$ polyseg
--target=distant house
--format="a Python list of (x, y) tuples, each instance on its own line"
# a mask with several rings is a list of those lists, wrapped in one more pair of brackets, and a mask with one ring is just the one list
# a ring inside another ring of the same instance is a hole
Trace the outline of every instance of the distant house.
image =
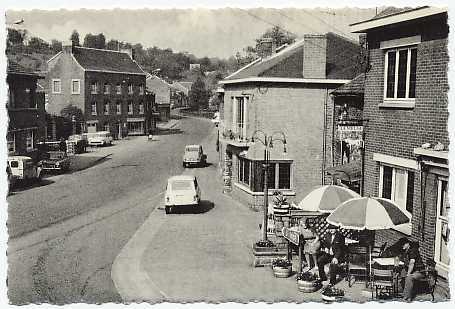
[(200, 69), (201, 65), (198, 63), (192, 63), (189, 65), (189, 69), (192, 70), (196, 69)]
[(411, 214), (411, 222), (389, 230), (376, 232), (376, 242), (392, 244), (400, 238), (406, 236), (419, 243), (419, 250), (425, 262), (429, 259), (435, 262), (439, 274), (447, 279), (450, 260), (448, 245), (449, 237), (448, 214), (450, 207), (448, 200), (449, 167), (448, 160), (449, 135), (447, 130), (448, 118), (448, 96), (449, 84), (447, 72), (449, 63), (448, 44), (448, 14), (446, 9), (425, 6), (413, 9), (387, 9), (374, 18), (351, 25), (351, 31), (358, 33), (365, 33), (368, 46), (370, 69), (366, 75), (365, 85), (363, 117), (369, 121), (365, 124), (365, 168), (364, 179), (365, 185), (364, 196), (378, 196), (390, 199)]
[[(253, 208), (260, 208), (263, 204), (264, 171), (262, 166), (264, 147), (258, 140), (265, 138), (259, 130), (275, 139), (270, 155), (271, 164), (268, 182), (270, 195), (276, 189), (298, 202), (313, 189), (330, 181), (325, 176), (325, 168), (332, 166), (332, 137), (325, 138), (327, 128), (331, 127), (333, 115), (333, 99), (329, 93), (352, 79), (358, 75), (360, 47), (358, 43), (332, 33), (321, 35), (305, 35), (303, 39), (275, 53), (273, 49), (263, 53), (263, 57), (256, 60), (221, 81), (224, 91), (223, 117), (220, 126), (220, 151), (222, 156), (225, 191), (231, 191), (233, 196)], [(285, 138), (286, 146), (281, 144)]]
[(37, 143), (43, 139), (46, 135), (46, 125), (44, 103), (44, 93), (37, 92), (37, 81), (45, 76), (41, 76), (25, 68), (13, 61), (8, 61), (7, 66), (7, 83), (8, 87), (7, 108), (9, 119), (7, 134), (7, 150), (9, 155), (23, 155), (28, 156), (37, 161), (38, 157)]
[(48, 61), (48, 71), (47, 78), (49, 93), (49, 102), (47, 106), (47, 112), (58, 116), (64, 108), (71, 105), (80, 109), (84, 116), (81, 130), (86, 132), (103, 131), (110, 131), (114, 136), (120, 138), (127, 135), (141, 135), (154, 128), (154, 120), (152, 116), (153, 95), (146, 95), (145, 86), (146, 75), (133, 58), (132, 50), (117, 51), (97, 49), (74, 46), (71, 43), (63, 46), (63, 50)]
[(161, 121), (167, 121), (170, 119), (171, 99), (173, 88), (169, 83), (155, 75), (147, 74), (146, 79), (146, 84), (147, 90), (155, 94), (155, 98), (156, 108), (160, 116), (159, 117)]

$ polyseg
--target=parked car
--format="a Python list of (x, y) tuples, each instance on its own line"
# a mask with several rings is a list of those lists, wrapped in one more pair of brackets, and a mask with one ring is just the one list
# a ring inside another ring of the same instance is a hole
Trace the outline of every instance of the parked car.
[(41, 161), (42, 169), (48, 171), (60, 171), (60, 172), (69, 170), (70, 164), (70, 159), (64, 151), (48, 151), (46, 154), (46, 158), (42, 160)]
[(87, 136), (82, 134), (77, 134), (75, 135), (71, 135), (68, 137), (68, 141), (71, 142), (73, 142), (75, 145), (75, 153), (77, 154), (84, 153), (86, 150), (86, 146), (88, 145)]
[(215, 112), (213, 117), (211, 121), (213, 122), (211, 123), (214, 123), (217, 128), (220, 122), (220, 114), (219, 112)]
[(197, 180), (196, 176), (190, 175), (182, 175), (178, 176), (174, 176), (168, 179), (165, 196), (165, 211), (167, 215), (172, 212), (173, 208), (182, 206), (185, 207), (187, 206), (192, 207), (198, 207), (201, 199), (201, 191), (199, 186)]
[(18, 176), (12, 174), (11, 167), (9, 166), (9, 162), (7, 162), (7, 166), (6, 170), (7, 174), (8, 186), (9, 191), (14, 187), (18, 178)]
[(183, 167), (186, 167), (192, 165), (205, 165), (206, 163), (207, 157), (203, 152), (202, 146), (200, 145), (187, 145), (185, 148), (185, 152), (183, 158)]
[(40, 164), (35, 164), (31, 157), (25, 156), (11, 156), (7, 158), (7, 165), (10, 167), (11, 175), (10, 177), (14, 177), (16, 180), (25, 181), (36, 180), (40, 181), (41, 177), (42, 168), (41, 168)]
[(93, 146), (101, 146), (112, 145), (113, 138), (110, 132), (108, 131), (98, 131), (100, 132), (87, 133), (83, 134), (87, 137), (88, 145)]

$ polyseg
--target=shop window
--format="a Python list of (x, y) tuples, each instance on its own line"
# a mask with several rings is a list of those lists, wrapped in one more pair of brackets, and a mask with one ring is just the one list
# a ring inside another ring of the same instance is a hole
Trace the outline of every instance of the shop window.
[[(251, 161), (243, 158), (239, 158), (239, 183), (241, 183), (248, 186), (251, 191), (256, 192), (263, 192), (264, 188), (264, 176), (263, 161)], [(270, 162), (268, 170), (268, 189), (291, 189), (291, 163), (287, 162)]]

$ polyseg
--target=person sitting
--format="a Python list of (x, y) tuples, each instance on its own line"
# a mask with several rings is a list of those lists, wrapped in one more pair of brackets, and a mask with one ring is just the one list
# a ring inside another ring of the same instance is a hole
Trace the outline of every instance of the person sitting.
[[(312, 270), (314, 267), (316, 271), (318, 270), (317, 261), (317, 253), (320, 247), (320, 242), (319, 237), (315, 230), (315, 228), (310, 226), (307, 219), (305, 220), (300, 220), (299, 225), (299, 230), (304, 242), (303, 252), (305, 256), (306, 263), (302, 266), (305, 271)], [(313, 261), (313, 267), (311, 267), (311, 262), (310, 255)]]
[(405, 266), (404, 271), (404, 283), (403, 296), (405, 301), (411, 301), (415, 294), (414, 288), (415, 282), (420, 279), (424, 278), (425, 274), (424, 273), (425, 266), (422, 261), (419, 251), (418, 244), (417, 244), (408, 239), (404, 240), (402, 245), (403, 253), (402, 257), (404, 261)]
[(329, 271), (330, 281), (330, 285), (336, 284), (336, 279), (339, 272), (339, 264), (345, 256), (345, 239), (343, 235), (339, 233), (337, 228), (331, 225), (328, 229), (328, 234), (322, 239), (321, 244), (321, 251), (319, 256), (317, 260), (318, 269), (320, 278), (323, 283), (327, 283), (327, 277), (324, 268), (326, 264), (330, 263)]

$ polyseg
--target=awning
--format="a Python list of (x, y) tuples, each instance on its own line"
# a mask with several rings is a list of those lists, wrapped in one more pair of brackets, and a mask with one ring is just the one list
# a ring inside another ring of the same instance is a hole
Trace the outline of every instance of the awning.
[(352, 162), (337, 166), (328, 168), (326, 170), (327, 174), (331, 175), (335, 177), (344, 181), (352, 182), (361, 180), (362, 175), (361, 172), (361, 162), (357, 161)]
[[(264, 161), (264, 151), (265, 147), (261, 142), (256, 142), (250, 146), (247, 151), (241, 151), (240, 156), (253, 161)], [(293, 161), (288, 152), (284, 152), (284, 146), (278, 141), (273, 148), (269, 148), (269, 161)]]

